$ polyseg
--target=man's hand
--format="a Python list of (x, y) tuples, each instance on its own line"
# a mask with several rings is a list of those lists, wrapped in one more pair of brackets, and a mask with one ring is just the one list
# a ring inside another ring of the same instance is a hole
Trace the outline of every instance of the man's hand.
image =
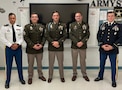
[(83, 45), (83, 41), (82, 43), (81, 41), (77, 43), (77, 47), (82, 47)]
[(19, 46), (19, 45), (15, 43), (11, 45), (11, 49), (14, 50), (16, 50)]
[(53, 41), (52, 44), (54, 47), (59, 48), (60, 46), (58, 41)]
[(36, 50), (38, 50), (42, 48), (43, 46), (40, 44), (36, 44), (32, 47)]
[(102, 44), (102, 48), (106, 51), (109, 51), (113, 49), (114, 48), (110, 45), (107, 44), (103, 45)]

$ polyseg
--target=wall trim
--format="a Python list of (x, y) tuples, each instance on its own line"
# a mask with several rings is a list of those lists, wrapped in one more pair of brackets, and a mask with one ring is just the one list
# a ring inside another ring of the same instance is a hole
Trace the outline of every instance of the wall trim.
[[(92, 67), (94, 66), (90, 66), (86, 67), (86, 69), (91, 70), (96, 70), (100, 68), (98, 66)], [(72, 66), (65, 66), (64, 69), (72, 69)], [(48, 69), (50, 67), (46, 66), (41, 68), (45, 69)], [(5, 67), (0, 67), (0, 70), (5, 70)], [(12, 67), (12, 70), (17, 70), (17, 67)], [(27, 70), (29, 68), (27, 67), (23, 67), (23, 70)], [(105, 67), (105, 69), (111, 69), (111, 67)], [(58, 69), (58, 66), (55, 66), (54, 69)], [(122, 70), (122, 67), (118, 67), (119, 70)], [(37, 69), (37, 67), (34, 67), (34, 69)], [(80, 69), (80, 67), (77, 67), (77, 69)]]

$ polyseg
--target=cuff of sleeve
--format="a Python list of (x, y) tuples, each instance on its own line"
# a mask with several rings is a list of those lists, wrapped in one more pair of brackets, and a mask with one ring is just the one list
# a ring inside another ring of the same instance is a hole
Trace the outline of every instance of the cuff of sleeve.
[(13, 45), (10, 43), (6, 46), (11, 47)]
[(33, 48), (34, 44), (31, 43), (29, 46), (31, 47), (29, 48)]
[(114, 42), (113, 46), (117, 48), (118, 48), (118, 44), (115, 44)]
[(80, 40), (84, 43), (88, 41), (88, 40), (89, 39)]
[(98, 46), (101, 46), (103, 43), (104, 42), (98, 42)]

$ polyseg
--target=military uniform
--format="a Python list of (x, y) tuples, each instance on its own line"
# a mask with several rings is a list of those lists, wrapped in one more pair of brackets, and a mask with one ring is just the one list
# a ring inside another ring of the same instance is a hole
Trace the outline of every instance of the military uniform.
[[(122, 41), (122, 26), (116, 22), (112, 22), (110, 25), (109, 22), (104, 22), (106, 23), (101, 24), (99, 28), (99, 30), (97, 34), (97, 38), (100, 48), (99, 47), (100, 55), (100, 70), (98, 76), (99, 78), (103, 79), (104, 69), (105, 64), (107, 57), (108, 56), (109, 56), (111, 64), (112, 80), (112, 82), (116, 82), (117, 66), (118, 68), (117, 63), (117, 54), (119, 53), (118, 46), (121, 45)], [(106, 44), (110, 45), (114, 48), (113, 49), (109, 51), (105, 51), (101, 46)]]
[(26, 48), (26, 52), (28, 57), (28, 62), (29, 66), (28, 70), (29, 76), (27, 77), (32, 78), (33, 76), (33, 69), (34, 59), (36, 56), (37, 64), (37, 68), (39, 77), (43, 76), (42, 69), (42, 63), (43, 51), (43, 47), (41, 49), (37, 50), (36, 50), (32, 47), (36, 44), (42, 44), (40, 45), (44, 46), (45, 42), (44, 34), (45, 32), (45, 27), (41, 24), (27, 24), (26, 26), (25, 24), (24, 33), (24, 38), (27, 44)]
[(28, 24), (25, 26), (24, 33), (24, 38), (27, 43), (26, 52), (26, 53), (33, 54), (42, 53), (43, 52), (43, 48), (39, 50), (32, 49), (34, 48), (32, 47), (36, 44), (42, 44), (44, 47), (45, 42), (44, 33), (45, 33), (44, 29), (45, 29), (44, 25), (40, 24), (35, 24), (37, 25), (32, 24)]
[[(49, 78), (52, 78), (53, 74), (53, 68), (54, 64), (55, 56), (57, 56), (57, 58), (59, 66), (60, 77), (63, 78), (64, 77), (63, 68), (63, 53), (64, 47), (63, 43), (65, 40), (67, 36), (66, 29), (66, 25), (63, 23), (59, 23), (61, 22), (57, 23), (51, 22), (47, 24), (46, 27), (46, 32), (45, 36), (48, 41), (48, 45), (49, 55)], [(58, 41), (60, 46), (59, 48), (54, 47), (52, 44), (53, 41)]]
[[(80, 56), (81, 73), (82, 71), (83, 76), (84, 76), (88, 75), (86, 73), (86, 64), (85, 60), (86, 58), (86, 54), (87, 42), (89, 38), (90, 34), (89, 29), (89, 25), (84, 22), (80, 23), (76, 22), (74, 22), (70, 24), (69, 28), (70, 34), (69, 35), (72, 42), (71, 46), (72, 50), (72, 55), (73, 69), (73, 75), (76, 76), (77, 74), (77, 69), (76, 71), (77, 67), (77, 62), (78, 52)], [(81, 42), (79, 41), (83, 42), (83, 46), (79, 47), (77, 45), (78, 42)]]
[[(0, 37), (2, 43), (6, 45), (5, 51), (6, 63), (6, 75), (7, 73), (6, 80), (6, 85), (9, 85), (11, 78), (10, 80), (11, 76), (11, 71), (12, 67), (13, 57), (15, 57), (15, 59), (17, 66), (19, 78), (20, 81), (24, 80), (23, 79), (22, 64), (22, 52), (21, 45), (23, 41), (23, 28), (20, 26), (16, 24), (12, 25), (11, 24), (7, 24), (3, 26), (2, 25), (0, 32)], [(19, 45), (17, 49), (15, 50), (11, 49), (12, 44), (13, 44), (15, 43)], [(16, 39), (17, 40), (13, 41), (14, 36), (13, 38), (13, 34), (12, 26), (13, 26), (15, 33)]]

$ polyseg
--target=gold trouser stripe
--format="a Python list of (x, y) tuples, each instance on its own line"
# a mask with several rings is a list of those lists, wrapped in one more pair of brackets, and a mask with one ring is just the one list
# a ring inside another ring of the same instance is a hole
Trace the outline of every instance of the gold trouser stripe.
[(115, 77), (117, 81), (118, 78), (118, 56), (117, 54), (116, 61), (116, 76)]

